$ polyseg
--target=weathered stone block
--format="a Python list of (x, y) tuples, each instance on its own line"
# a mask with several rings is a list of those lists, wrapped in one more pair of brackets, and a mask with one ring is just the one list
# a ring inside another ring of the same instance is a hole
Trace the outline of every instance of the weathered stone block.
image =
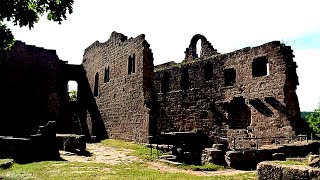
[(227, 151), (228, 147), (228, 145), (226, 144), (213, 144), (212, 147), (214, 149), (220, 150)]
[(79, 153), (84, 152), (86, 148), (86, 144), (85, 137), (84, 135), (68, 134), (57, 134), (57, 147), (61, 150), (67, 151), (75, 153)]
[[(309, 156), (309, 162), (308, 161), (309, 166), (314, 167), (320, 167), (320, 157), (318, 156), (319, 157), (310, 158)], [(310, 161), (311, 158), (312, 160)]]
[(256, 151), (252, 151), (249, 150), (245, 151), (227, 151), (225, 156), (225, 160), (228, 166), (238, 169), (253, 169), (255, 168), (258, 161), (257, 155)]
[(278, 180), (282, 180), (282, 170), (281, 166), (278, 166), (264, 162), (262, 162), (257, 165), (257, 172), (259, 180), (273, 180), (271, 179)]
[(202, 151), (201, 164), (203, 164), (212, 163), (222, 165), (226, 165), (224, 157), (226, 152), (226, 151), (214, 149), (215, 148), (206, 148)]
[(319, 180), (320, 178), (320, 169), (318, 168), (312, 168), (308, 166), (298, 165), (288, 165), (276, 164), (272, 162), (262, 162), (257, 165), (258, 180), (267, 180), (271, 179), (280, 180), (295, 180), (299, 179), (310, 180)]
[(273, 153), (272, 156), (272, 160), (274, 160), (285, 161), (286, 159), (286, 155), (283, 153)]
[(318, 168), (311, 168), (313, 169), (309, 169), (309, 178), (312, 180), (320, 180), (320, 169)]
[(300, 167), (282, 166), (282, 176), (283, 174), (282, 178), (286, 180), (290, 180), (305, 179), (305, 180), (309, 179), (309, 176), (308, 169), (304, 167)]

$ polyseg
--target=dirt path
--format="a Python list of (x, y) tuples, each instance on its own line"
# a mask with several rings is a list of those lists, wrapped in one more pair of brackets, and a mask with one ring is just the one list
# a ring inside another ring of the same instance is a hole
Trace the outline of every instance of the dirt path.
[(92, 152), (92, 156), (87, 157), (85, 156), (78, 156), (75, 154), (63, 151), (59, 151), (62, 158), (68, 161), (73, 162), (91, 162), (113, 164), (126, 164), (134, 162), (141, 161), (138, 157), (129, 155), (132, 151), (133, 150), (125, 149), (119, 149), (117, 148), (104, 146), (100, 144), (87, 144), (87, 149), (91, 154)]
[[(104, 146), (100, 144), (87, 144), (87, 150), (93, 155), (88, 157), (84, 156), (78, 156), (75, 154), (63, 151), (60, 151), (61, 157), (66, 160), (72, 162), (102, 163), (113, 164), (125, 164), (142, 161), (139, 157), (128, 155), (133, 151), (128, 149), (121, 149), (112, 147)], [(173, 167), (165, 164), (165, 163), (157, 161), (148, 162), (149, 168), (156, 169), (162, 172), (178, 172), (191, 174), (201, 176), (227, 175), (233, 175), (243, 173), (254, 172), (256, 171), (242, 171), (238, 170), (230, 169), (215, 171), (198, 171), (186, 170), (178, 168)]]

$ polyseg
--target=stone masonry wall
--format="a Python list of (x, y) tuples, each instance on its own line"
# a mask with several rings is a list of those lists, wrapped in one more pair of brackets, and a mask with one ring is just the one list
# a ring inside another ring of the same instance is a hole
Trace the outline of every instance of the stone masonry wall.
[[(165, 131), (189, 131), (200, 128), (210, 136), (215, 141), (219, 141), (221, 137), (226, 137), (230, 140), (234, 137), (249, 138), (247, 137), (264, 138), (259, 142), (263, 144), (271, 144), (273, 137), (283, 137), (288, 139), (303, 131), (298, 129), (301, 120), (298, 116), (300, 112), (298, 100), (295, 91), (298, 84), (298, 79), (296, 73), (296, 64), (292, 59), (293, 57), (291, 48), (282, 44), (278, 41), (274, 41), (252, 48), (245, 48), (229, 53), (220, 55), (212, 47), (212, 55), (208, 57), (204, 56), (200, 56), (200, 58), (190, 58), (188, 48), (186, 52), (186, 58), (183, 62), (178, 64), (172, 63), (161, 65), (155, 67), (155, 80), (154, 87), (157, 94), (157, 115), (158, 133)], [(253, 146), (252, 142), (248, 141), (244, 141), (240, 146)], [(197, 41), (190, 41), (195, 44)], [(192, 44), (188, 47), (193, 47)]]
[(0, 91), (0, 112), (1, 116), (0, 129), (0, 135), (6, 135), (20, 137), (24, 137), (36, 132), (40, 125), (44, 125), (49, 121), (55, 120), (59, 109), (59, 101), (57, 83), (58, 75), (57, 71), (60, 61), (54, 50), (48, 50), (26, 44), (20, 41), (16, 41), (15, 44), (8, 53), (8, 57), (1, 63), (1, 73), (0, 82), (1, 86)]
[[(149, 133), (150, 110), (147, 106), (150, 102), (153, 85), (153, 62), (152, 53), (143, 35), (133, 38), (129, 38), (119, 33), (113, 32), (109, 40), (104, 43), (95, 42), (85, 50), (83, 63), (89, 83), (99, 109), (109, 137), (112, 138), (131, 140), (138, 142), (147, 142)], [(88, 122), (89, 126), (92, 123)]]

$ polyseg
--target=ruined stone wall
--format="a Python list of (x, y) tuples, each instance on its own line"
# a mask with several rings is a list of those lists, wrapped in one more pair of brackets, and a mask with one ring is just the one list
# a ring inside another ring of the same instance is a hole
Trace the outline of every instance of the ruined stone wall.
[[(112, 138), (131, 140), (139, 142), (146, 142), (148, 139), (149, 131), (150, 111), (147, 106), (150, 102), (153, 85), (153, 60), (151, 51), (148, 44), (142, 35), (135, 38), (128, 38), (120, 33), (113, 32), (109, 40), (104, 43), (95, 42), (85, 50), (83, 63), (89, 83), (106, 129), (109, 137)], [(88, 115), (88, 125), (92, 124)], [(91, 131), (94, 129), (91, 126)]]
[[(177, 64), (175, 66), (168, 69), (156, 69), (155, 74), (155, 90), (158, 95), (158, 107), (154, 109), (158, 112), (157, 116), (158, 132), (165, 131), (191, 131), (200, 128), (202, 129), (212, 137), (215, 137), (221, 128), (224, 116), (215, 106), (214, 102), (215, 102), (221, 99), (221, 93), (219, 92), (219, 88), (213, 88), (220, 86), (221, 82), (219, 71), (213, 71), (212, 79), (206, 81), (203, 75), (205, 66), (211, 62), (201, 61), (196, 61), (198, 62)], [(218, 61), (211, 61), (214, 67), (219, 68), (220, 64)]]
[(35, 132), (40, 125), (44, 125), (51, 120), (55, 120), (59, 107), (59, 100), (57, 86), (57, 81), (58, 77), (57, 70), (59, 66), (59, 59), (54, 50), (48, 50), (28, 45), (20, 41), (16, 41), (15, 44), (8, 53), (8, 57), (2, 63), (0, 82), (1, 86), (0, 91), (0, 112), (1, 116), (0, 127), (0, 135), (6, 135), (22, 137), (27, 136)]
[[(165, 131), (190, 131), (194, 129), (200, 128), (210, 136), (213, 140), (218, 141), (220, 137), (228, 137), (230, 141), (234, 137), (242, 137), (271, 138), (259, 143), (272, 143), (272, 137), (283, 137), (290, 138), (298, 132), (298, 128), (297, 124), (302, 120), (296, 115), (300, 113), (298, 101), (295, 91), (298, 81), (296, 73), (296, 67), (290, 47), (284, 45), (277, 41), (273, 41), (254, 48), (246, 48), (233, 52), (219, 55), (214, 49), (213, 55), (209, 57), (203, 57), (191, 59), (186, 50), (186, 58), (184, 62), (177, 64), (155, 66), (155, 81), (154, 85), (158, 100), (157, 115), (158, 133)], [(238, 146), (249, 146), (255, 143), (247, 140)], [(193, 47), (192, 43), (189, 47)]]

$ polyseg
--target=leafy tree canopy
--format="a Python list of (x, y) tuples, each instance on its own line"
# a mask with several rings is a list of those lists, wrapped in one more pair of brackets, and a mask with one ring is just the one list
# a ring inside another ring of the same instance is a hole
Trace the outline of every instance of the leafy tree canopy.
[(12, 33), (3, 22), (5, 21), (12, 21), (15, 25), (19, 25), (20, 27), (27, 26), (31, 29), (33, 28), (35, 23), (39, 22), (39, 17), (45, 14), (47, 15), (47, 19), (50, 20), (61, 23), (64, 19), (65, 21), (67, 13), (71, 14), (73, 11), (72, 6), (75, 0), (1, 0), (0, 3), (0, 51), (6, 50), (13, 44), (14, 40)]
[(70, 91), (69, 92), (69, 100), (72, 101), (77, 101), (77, 91), (76, 90), (72, 90)]
[(309, 125), (313, 130), (316, 134), (320, 134), (320, 106), (319, 104), (317, 109), (315, 109), (315, 111), (308, 115), (306, 115), (307, 123), (308, 121)]

